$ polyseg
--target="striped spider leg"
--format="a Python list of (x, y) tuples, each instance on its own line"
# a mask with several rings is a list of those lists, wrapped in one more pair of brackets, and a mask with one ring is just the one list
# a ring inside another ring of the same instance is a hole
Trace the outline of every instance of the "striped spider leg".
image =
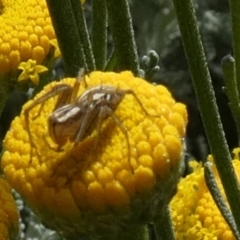
[[(54, 96), (59, 95), (54, 109), (48, 120), (48, 129), (51, 139), (58, 145), (55, 150), (59, 152), (69, 139), (75, 146), (89, 136), (95, 129), (97, 132), (97, 137), (95, 147), (97, 146), (102, 125), (104, 120), (111, 117), (116, 124), (120, 128), (126, 139), (128, 151), (128, 160), (130, 163), (131, 152), (128, 133), (126, 129), (119, 118), (115, 116), (114, 112), (127, 94), (131, 94), (135, 99), (145, 114), (151, 116), (143, 106), (141, 102), (133, 90), (129, 89), (120, 89), (112, 86), (104, 85), (99, 85), (88, 89), (79, 96), (77, 96), (78, 91), (81, 80), (84, 79), (83, 75), (76, 81), (73, 87), (66, 84), (60, 84), (54, 87), (53, 89), (36, 100), (25, 110), (26, 124), (31, 146), (35, 147), (37, 150), (32, 138), (29, 125), (29, 111), (39, 104), (41, 104), (38, 114), (33, 118), (36, 118), (40, 113), (44, 105), (45, 101)], [(156, 118), (160, 116), (152, 116)], [(31, 159), (32, 157), (32, 151), (31, 153)]]
[[(26, 124), (26, 128), (29, 138), (31, 148), (30, 159), (30, 163), (32, 160), (32, 152), (34, 147), (37, 151), (37, 147), (33, 140), (30, 128), (29, 117), (29, 113), (32, 109), (38, 105), (41, 105), (39, 109), (38, 114), (34, 116), (32, 120), (36, 119), (40, 114), (43, 108), (46, 101), (54, 96), (58, 95), (57, 101), (52, 114), (49, 116), (48, 123), (48, 127), (50, 136), (53, 140), (58, 146), (59, 151), (63, 145), (67, 142), (67, 139), (62, 132), (52, 131), (54, 122), (52, 122), (52, 115), (57, 114), (59, 108), (63, 112), (70, 108), (72, 111), (72, 108), (77, 99), (77, 95), (79, 88), (81, 82), (84, 81), (85, 85), (87, 85), (84, 76), (84, 70), (80, 69), (78, 76), (73, 86), (64, 83), (54, 86), (51, 90), (40, 97), (34, 100), (28, 107), (24, 109), (24, 112)], [(81, 110), (79, 109), (74, 109), (74, 111), (80, 114)], [(38, 155), (38, 151), (37, 152)]]
[(155, 115), (150, 115), (144, 107), (135, 92), (131, 89), (120, 89), (112, 86), (104, 85), (93, 87), (87, 90), (78, 98), (77, 105), (82, 109), (84, 109), (84, 114), (81, 120), (81, 124), (76, 134), (75, 139), (75, 144), (87, 137), (95, 128), (97, 132), (97, 137), (95, 145), (96, 147), (98, 142), (102, 124), (105, 119), (109, 118), (110, 116), (120, 129), (124, 135), (126, 140), (128, 151), (128, 161), (130, 162), (131, 155), (131, 151), (127, 129), (125, 127), (121, 122), (121, 121), (114, 113), (118, 106), (127, 94), (131, 94), (135, 99), (142, 110), (146, 115), (154, 117), (160, 117)]

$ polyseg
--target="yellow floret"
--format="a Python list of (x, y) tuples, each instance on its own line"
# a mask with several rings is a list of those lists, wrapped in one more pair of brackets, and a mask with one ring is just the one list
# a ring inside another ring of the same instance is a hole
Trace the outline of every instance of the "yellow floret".
[(18, 225), (19, 213), (13, 198), (11, 194), (11, 189), (7, 182), (4, 179), (0, 178), (0, 239), (3, 240), (16, 239), (16, 237), (18, 233)]
[[(223, 240), (234, 240), (235, 238), (229, 227), (222, 216), (215, 203), (205, 183), (203, 169), (200, 163), (192, 162), (191, 165), (193, 168), (194, 172), (179, 182), (178, 187), (178, 191), (172, 200), (170, 205), (176, 234), (176, 239), (181, 240), (203, 239), (210, 240), (214, 239)], [(240, 176), (240, 167), (239, 154), (240, 148), (234, 150), (235, 155), (233, 163), (238, 179)], [(217, 182), (222, 194), (226, 199), (221, 182), (217, 173), (216, 167), (214, 164), (212, 167)], [(212, 160), (212, 155), (208, 158)]]
[(31, 81), (37, 85), (38, 85), (39, 81), (39, 74), (44, 72), (48, 70), (45, 66), (39, 65), (37, 65), (35, 60), (30, 59), (26, 62), (21, 62), (18, 68), (22, 70), (22, 73), (19, 75), (18, 80), (19, 81), (26, 80), (30, 79)]
[[(101, 227), (109, 229), (109, 225), (116, 224), (124, 220), (127, 225), (137, 221), (146, 222), (160, 212), (163, 203), (168, 201), (182, 171), (184, 148), (183, 140), (187, 121), (187, 113), (184, 105), (175, 102), (171, 95), (165, 87), (152, 85), (139, 78), (135, 78), (130, 72), (115, 73), (93, 72), (86, 78), (88, 89), (95, 86), (108, 85), (113, 86), (117, 89), (131, 89), (135, 92), (147, 114), (143, 110), (132, 94), (126, 94), (117, 108), (113, 115), (118, 119), (118, 124), (110, 117), (104, 120), (99, 133), (95, 125), (95, 130), (75, 146), (70, 142), (66, 143), (61, 151), (56, 151), (57, 144), (49, 137), (48, 118), (53, 111), (57, 99), (57, 95), (45, 101), (41, 108), (40, 104), (32, 109), (29, 114), (29, 126), (31, 135), (28, 134), (24, 112), (31, 104), (45, 94), (54, 91), (58, 85), (64, 83), (72, 87), (76, 80), (69, 78), (47, 85), (42, 92), (24, 106), (21, 115), (14, 120), (4, 142), (5, 150), (2, 161), (2, 167), (7, 178), (13, 187), (23, 196), (33, 209), (47, 224), (64, 232), (72, 228), (77, 232), (96, 231)], [(81, 82), (78, 97), (85, 91), (86, 87)], [(29, 142), (29, 136), (35, 146), (31, 146)], [(130, 148), (128, 148), (127, 139), (129, 139)], [(149, 211), (152, 205), (154, 210)], [(94, 221), (96, 226), (92, 227)], [(126, 134), (122, 129), (126, 129)]]

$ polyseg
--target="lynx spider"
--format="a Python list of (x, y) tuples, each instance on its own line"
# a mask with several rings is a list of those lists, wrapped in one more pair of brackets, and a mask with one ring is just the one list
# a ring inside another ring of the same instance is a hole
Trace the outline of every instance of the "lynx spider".
[(128, 161), (130, 162), (131, 153), (130, 148), (129, 138), (127, 130), (121, 122), (119, 118), (115, 116), (114, 112), (123, 99), (127, 94), (131, 94), (135, 99), (145, 114), (152, 117), (158, 117), (160, 116), (150, 115), (143, 106), (140, 100), (132, 89), (121, 89), (107, 85), (100, 85), (92, 87), (86, 90), (79, 96), (77, 96), (78, 90), (81, 82), (84, 81), (86, 87), (87, 85), (84, 75), (84, 71), (82, 68), (73, 86), (63, 83), (56, 86), (42, 96), (37, 99), (25, 109), (24, 113), (26, 121), (26, 128), (29, 136), (29, 140), (31, 147), (30, 161), (32, 161), (32, 149), (34, 147), (37, 153), (37, 148), (33, 140), (30, 129), (29, 120), (29, 112), (38, 105), (41, 105), (37, 115), (33, 117), (33, 119), (37, 118), (40, 114), (46, 101), (53, 96), (58, 95), (57, 102), (52, 113), (48, 119), (48, 126), (49, 134), (53, 141), (58, 145), (55, 151), (60, 151), (67, 141), (73, 142), (74, 146), (88, 137), (96, 129), (97, 133), (96, 146), (97, 144), (103, 121), (109, 117), (111, 117), (118, 126), (124, 135), (126, 139), (128, 151)]

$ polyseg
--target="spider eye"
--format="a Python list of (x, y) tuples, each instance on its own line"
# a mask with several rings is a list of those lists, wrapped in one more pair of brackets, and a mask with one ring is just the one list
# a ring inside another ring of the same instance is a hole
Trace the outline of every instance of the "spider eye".
[(102, 100), (100, 99), (105, 97), (105, 93), (97, 93), (93, 94), (93, 98), (92, 96), (93, 101), (97, 101), (100, 100)]
[(110, 102), (112, 99), (113, 95), (111, 94), (107, 94), (103, 97), (105, 97), (106, 101)]

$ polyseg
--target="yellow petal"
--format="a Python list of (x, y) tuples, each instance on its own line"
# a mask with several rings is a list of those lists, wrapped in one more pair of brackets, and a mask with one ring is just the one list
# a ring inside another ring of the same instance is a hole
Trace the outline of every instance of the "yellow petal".
[(35, 68), (35, 73), (40, 73), (48, 71), (48, 68), (42, 65), (36, 65)]

